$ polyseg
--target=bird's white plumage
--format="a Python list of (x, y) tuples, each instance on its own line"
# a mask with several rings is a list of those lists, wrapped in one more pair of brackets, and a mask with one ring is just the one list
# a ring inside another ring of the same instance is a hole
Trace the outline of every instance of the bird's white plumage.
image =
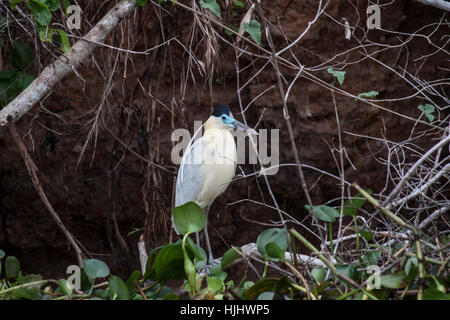
[(190, 201), (196, 202), (200, 207), (205, 208), (211, 204), (215, 198), (225, 191), (234, 176), (237, 158), (235, 141), (232, 132), (229, 127), (225, 126), (219, 118), (211, 116), (204, 125), (205, 129), (204, 135), (199, 139), (194, 142), (195, 134), (183, 156), (176, 182), (175, 207)]
[[(178, 206), (190, 201), (196, 202), (199, 206), (206, 210), (206, 214), (208, 214), (209, 208), (217, 196), (224, 192), (233, 178), (235, 172), (237, 160), (236, 146), (232, 132), (234, 128), (246, 131), (251, 128), (233, 118), (229, 106), (223, 105), (216, 108), (208, 120), (204, 125), (205, 131), (204, 135), (199, 139), (195, 139), (202, 128), (196, 131), (187, 148), (183, 156), (177, 178), (176, 185), (175, 205)], [(208, 260), (211, 264), (214, 261), (208, 234), (207, 219), (206, 220), (204, 230), (208, 253)], [(172, 219), (174, 230), (178, 233), (175, 226), (172, 214)], [(198, 233), (197, 234), (197, 244), (200, 244)]]
[(189, 144), (187, 149), (184, 153), (178, 174), (176, 183), (175, 206), (178, 206), (190, 201), (196, 202), (200, 207), (205, 208), (219, 195), (227, 188), (233, 177), (235, 172), (237, 158), (235, 141), (231, 130), (227, 127), (218, 119), (214, 117), (210, 117), (204, 126), (206, 131), (203, 136), (196, 141), (194, 136)]
[(200, 170), (200, 163), (194, 161), (197, 155), (202, 154), (202, 137), (193, 143), (190, 142), (183, 156), (178, 173), (176, 183), (175, 206), (179, 206), (190, 201), (194, 201), (196, 197), (201, 191), (203, 184), (203, 177), (199, 174)]
[(204, 181), (202, 189), (194, 201), (204, 208), (211, 204), (215, 198), (225, 191), (234, 176), (236, 165), (236, 147), (233, 136), (230, 130), (214, 129), (205, 130), (202, 143), (203, 147), (203, 159), (204, 163), (200, 167), (200, 175)]

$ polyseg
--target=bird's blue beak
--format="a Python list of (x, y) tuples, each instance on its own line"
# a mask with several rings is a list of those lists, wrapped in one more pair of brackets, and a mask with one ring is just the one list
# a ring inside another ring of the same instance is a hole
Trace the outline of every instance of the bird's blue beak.
[(228, 126), (233, 128), (245, 131), (249, 130), (251, 128), (246, 125), (242, 123), (231, 117), (224, 114), (224, 115), (221, 116), (222, 121)]
[(234, 119), (234, 123), (233, 123), (236, 129), (237, 129), (241, 130), (246, 131), (252, 128), (250, 128), (250, 127)]

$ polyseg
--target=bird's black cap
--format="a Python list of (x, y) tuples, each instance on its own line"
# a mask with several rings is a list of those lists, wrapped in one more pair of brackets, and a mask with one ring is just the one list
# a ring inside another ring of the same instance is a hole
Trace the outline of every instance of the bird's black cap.
[(230, 106), (224, 105), (220, 105), (219, 107), (215, 108), (215, 109), (212, 114), (212, 115), (216, 117), (220, 117), (221, 115), (226, 114), (228, 116), (230, 116), (231, 111), (229, 107)]

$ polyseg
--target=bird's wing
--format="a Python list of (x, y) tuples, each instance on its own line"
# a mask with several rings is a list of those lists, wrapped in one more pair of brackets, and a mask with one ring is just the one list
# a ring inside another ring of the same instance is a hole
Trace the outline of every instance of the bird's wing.
[(200, 174), (201, 159), (203, 150), (203, 137), (192, 143), (194, 138), (193, 138), (189, 144), (183, 156), (178, 173), (176, 183), (175, 206), (178, 206), (190, 201), (194, 201), (197, 196), (201, 191), (203, 186), (203, 178)]

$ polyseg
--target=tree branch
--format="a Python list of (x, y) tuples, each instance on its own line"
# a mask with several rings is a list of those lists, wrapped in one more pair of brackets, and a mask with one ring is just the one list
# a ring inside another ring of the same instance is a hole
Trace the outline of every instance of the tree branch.
[(79, 67), (86, 59), (92, 55), (93, 50), (97, 47), (98, 43), (103, 43), (109, 34), (121, 20), (131, 14), (136, 7), (135, 0), (123, 0), (113, 8), (90, 30), (83, 40), (79, 40), (69, 51), (62, 55), (55, 61), (44, 69), (38, 77), (20, 94), (4, 108), (0, 112), (0, 126), (7, 126), (17, 121), (24, 115), (44, 96), (71, 71)]
[(436, 8), (450, 12), (450, 2), (441, 0), (414, 0), (428, 6), (432, 6)]

